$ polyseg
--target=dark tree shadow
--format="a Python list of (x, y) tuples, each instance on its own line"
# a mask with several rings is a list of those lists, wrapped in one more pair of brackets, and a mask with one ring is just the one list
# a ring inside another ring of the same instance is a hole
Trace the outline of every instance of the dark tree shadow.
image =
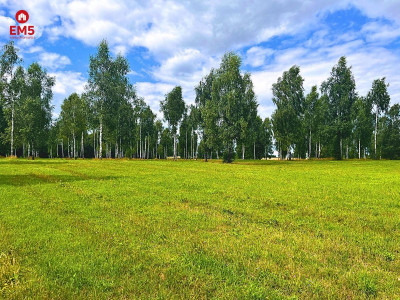
[(57, 183), (61, 185), (65, 183), (71, 182), (93, 180), (99, 181), (104, 180), (110, 180), (117, 179), (120, 177), (112, 176), (84, 176), (62, 175), (33, 174), (11, 175), (0, 174), (0, 186), (22, 186), (42, 184), (53, 184)]
[(0, 159), (0, 166), (3, 165), (49, 165), (66, 164), (70, 162), (67, 160), (53, 160), (53, 161), (49, 159), (44, 160), (42, 159), (38, 160), (18, 159), (9, 159), (11, 160), (4, 159)]

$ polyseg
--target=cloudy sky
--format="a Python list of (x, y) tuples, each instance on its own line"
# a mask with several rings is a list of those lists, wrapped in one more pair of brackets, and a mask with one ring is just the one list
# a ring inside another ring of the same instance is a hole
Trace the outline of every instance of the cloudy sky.
[(328, 76), (333, 66), (341, 56), (346, 55), (355, 77), (359, 95), (366, 95), (374, 78), (386, 77), (390, 85), (389, 90), (393, 104), (400, 101), (400, 1), (380, 0), (334, 1), (292, 0), (270, 1), (259, 0), (236, 1), (191, 1), (73, 0), (24, 0), (14, 1), (0, 0), (0, 45), (10, 41), (9, 26), (16, 25), (15, 13), (22, 8), (30, 14), (28, 25), (35, 25), (35, 40), (20, 40), (16, 42), (26, 66), (35, 61), (41, 63), (56, 79), (54, 99), (55, 117), (59, 111), (62, 100), (73, 92), (82, 92), (87, 78), (89, 59), (96, 51), (96, 47), (103, 38), (107, 39), (114, 54), (121, 53), (128, 58), (131, 68), (130, 79), (136, 86), (138, 94), (159, 114), (159, 101), (176, 85), (182, 85), (186, 103), (194, 102), (194, 87), (212, 67), (218, 67), (222, 55), (227, 51), (234, 51), (242, 57), (242, 70), (251, 72), (259, 105), (259, 112), (262, 117), (269, 116), (273, 110), (271, 86), (283, 72), (295, 64), (300, 66), (307, 93), (314, 84), (320, 85)]

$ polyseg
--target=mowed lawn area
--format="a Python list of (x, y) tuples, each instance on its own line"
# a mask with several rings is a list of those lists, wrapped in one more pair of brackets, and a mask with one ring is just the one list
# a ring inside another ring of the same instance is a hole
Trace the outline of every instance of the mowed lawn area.
[(143, 160), (48, 160), (0, 159), (0, 298), (50, 298), (54, 299), (85, 298), (97, 299), (108, 298), (207, 299), (211, 298), (238, 299), (381, 298), (395, 299), (400, 297), (400, 161), (394, 161), (236, 161), (233, 165), (219, 162)]

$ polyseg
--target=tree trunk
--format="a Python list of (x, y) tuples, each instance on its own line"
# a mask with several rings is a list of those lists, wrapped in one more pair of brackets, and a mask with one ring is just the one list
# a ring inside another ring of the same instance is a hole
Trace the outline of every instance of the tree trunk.
[(75, 132), (73, 132), (73, 158), (76, 159), (76, 141)]
[(359, 146), (358, 148), (359, 152), (358, 150), (359, 158), (360, 160), (361, 156), (361, 151), (360, 138), (358, 141)]
[(11, 113), (11, 144), (11, 148), (10, 152), (11, 156), (13, 155), (14, 143), (14, 117), (15, 113), (14, 106), (14, 101), (12, 96), (11, 99), (11, 106), (12, 104)]
[(99, 152), (98, 156), (101, 160), (102, 158), (102, 143), (103, 127), (102, 118), (100, 118), (100, 126), (99, 131), (100, 129), (99, 136)]
[(318, 157), (319, 158), (321, 158), (321, 145), (319, 141)]
[(318, 158), (318, 144), (316, 141), (315, 146), (315, 157)]
[(230, 163), (232, 162), (232, 156), (231, 158), (232, 154), (231, 152), (231, 148), (229, 145), (228, 148), (227, 162)]
[(242, 160), (244, 160), (245, 154), (245, 146), (243, 142), (242, 144)]
[(253, 153), (254, 151), (253, 155), (254, 153), (253, 157), (254, 155), (254, 161), (256, 158), (256, 152), (255, 148), (256, 150), (255, 146), (255, 142), (254, 141)]
[(176, 149), (177, 151), (176, 146), (177, 146), (176, 143), (176, 133), (174, 133), (174, 160), (177, 160), (177, 156)]
[(140, 138), (139, 137), (140, 143), (140, 148), (139, 153), (141, 160), (142, 158), (142, 142), (141, 127), (141, 123), (140, 121), (140, 126), (139, 130), (140, 128), (139, 132)]
[(80, 157), (83, 158), (84, 158), (84, 141), (83, 132), (82, 130), (81, 137), (81, 144)]
[(374, 144), (375, 158), (377, 158), (377, 136), (378, 120), (378, 113), (379, 111), (377, 107), (376, 112), (375, 128), (374, 137)]
[(347, 143), (346, 148), (346, 159), (349, 159), (349, 148)]
[(311, 128), (310, 127), (309, 136), (309, 151), (308, 156), (309, 160), (311, 158), (311, 154), (312, 136)]
[(147, 159), (150, 159), (150, 137), (148, 132), (147, 144), (148, 142), (147, 151)]
[(97, 131), (93, 130), (93, 150), (94, 158), (97, 158), (96, 147), (96, 132)]

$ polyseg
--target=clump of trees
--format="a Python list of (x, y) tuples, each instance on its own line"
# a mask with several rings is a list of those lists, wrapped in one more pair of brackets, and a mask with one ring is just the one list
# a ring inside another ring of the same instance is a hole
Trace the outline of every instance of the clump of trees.
[(0, 155), (8, 155), (28, 157), (111, 158), (139, 158), (144, 159), (169, 157), (191, 159), (200, 157), (205, 159), (222, 158), (226, 162), (231, 162), (235, 159), (259, 159), (272, 156), (275, 148), (280, 159), (333, 157), (337, 159), (350, 158), (377, 158), (400, 159), (400, 107), (397, 103), (391, 107), (385, 78), (376, 79), (366, 97), (358, 95), (353, 74), (343, 56), (333, 68), (330, 75), (319, 88), (314, 85), (306, 96), (299, 66), (295, 65), (283, 73), (272, 87), (273, 99), (276, 109), (270, 118), (262, 119), (258, 114), (258, 105), (250, 74), (241, 72), (241, 58), (233, 52), (224, 54), (219, 68), (211, 70), (194, 88), (196, 96), (192, 105), (185, 105), (182, 88), (176, 85), (160, 102), (163, 120), (158, 119), (144, 99), (139, 97), (127, 76), (130, 69), (127, 59), (120, 55), (112, 56), (106, 41), (101, 41), (94, 55), (90, 57), (89, 75), (85, 90), (81, 95), (74, 93), (64, 100), (58, 118), (52, 119), (52, 91), (55, 81), (38, 63), (33, 63), (25, 71), (13, 41), (4, 46), (0, 55)]
[[(373, 81), (371, 89), (365, 97), (357, 94), (354, 77), (345, 57), (341, 57), (338, 62), (333, 68), (328, 79), (322, 83), (319, 95), (317, 86), (313, 86), (309, 94), (304, 96), (303, 80), (298, 66), (294, 66), (284, 73), (273, 86), (273, 101), (277, 107), (272, 117), (275, 145), (280, 157), (289, 159), (293, 156), (301, 158), (309, 158), (332, 157), (336, 159), (351, 158), (387, 158), (392, 159), (399, 156), (400, 148), (394, 137), (400, 132), (400, 128), (396, 122), (396, 105), (390, 108), (390, 97), (387, 90), (388, 85), (383, 78)], [(389, 145), (388, 136), (393, 136)]]
[[(30, 156), (33, 158), (43, 155), (48, 152), (47, 145), (47, 140), (51, 126), (51, 100), (53, 95), (52, 88), (55, 83), (54, 78), (49, 76), (46, 71), (37, 63), (32, 63), (26, 71), (21, 65), (22, 60), (18, 55), (18, 50), (12, 41), (4, 46), (0, 58), (0, 134), (1, 139), (0, 154), (7, 154), (13, 156)], [(4, 150), (8, 147), (9, 151)]]

